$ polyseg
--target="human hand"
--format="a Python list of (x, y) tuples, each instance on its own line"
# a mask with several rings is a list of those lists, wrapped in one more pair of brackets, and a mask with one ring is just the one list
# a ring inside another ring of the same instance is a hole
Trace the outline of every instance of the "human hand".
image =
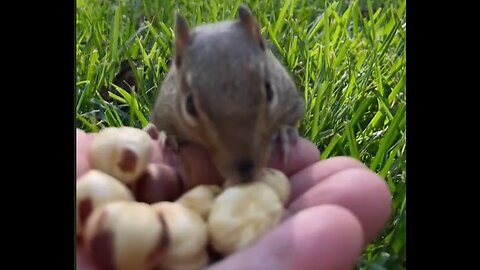
[[(209, 267), (208, 270), (252, 270), (275, 269), (281, 270), (294, 269), (352, 269), (361, 255), (364, 247), (378, 235), (390, 216), (391, 200), (389, 189), (384, 181), (360, 162), (348, 157), (336, 157), (320, 161), (318, 149), (306, 139), (300, 139), (292, 149), (289, 165), (285, 166), (274, 162), (270, 166), (284, 172), (290, 178), (292, 191), (291, 198), (287, 208), (288, 216), (282, 223), (251, 246)], [(205, 154), (200, 148), (189, 146), (181, 149), (179, 155), (182, 164), (177, 168), (192, 186), (205, 179), (218, 184), (222, 180)], [(88, 148), (93, 136), (77, 129), (77, 178), (89, 170), (87, 155)], [(79, 270), (95, 269), (82, 246), (77, 244), (76, 266)], [(151, 163), (163, 163), (172, 158), (173, 153), (164, 153), (157, 141), (152, 140), (153, 154)]]

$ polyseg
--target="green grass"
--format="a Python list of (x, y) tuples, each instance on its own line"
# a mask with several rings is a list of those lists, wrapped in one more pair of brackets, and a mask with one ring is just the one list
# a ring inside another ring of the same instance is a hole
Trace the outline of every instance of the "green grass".
[[(406, 0), (378, 1), (324, 1), (320, 0), (260, 1), (225, 1), (215, 0), (197, 1), (138, 0), (124, 1), (77, 0), (76, 39), (76, 106), (77, 126), (87, 131), (97, 131), (103, 127), (125, 125), (143, 127), (149, 119), (150, 111), (159, 86), (167, 71), (172, 50), (173, 20), (174, 10), (180, 11), (190, 25), (235, 18), (236, 7), (243, 2), (247, 3), (262, 25), (262, 31), (275, 53), (290, 70), (306, 100), (306, 115), (301, 124), (301, 134), (314, 142), (321, 149), (323, 159), (340, 155), (348, 155), (360, 160), (382, 176), (388, 184), (393, 195), (393, 214), (390, 222), (378, 239), (368, 246), (358, 264), (358, 269), (405, 269), (406, 255), (406, 80)], [(122, 86), (115, 77), (123, 60), (128, 60), (133, 68), (132, 78), (136, 80), (136, 91), (132, 93), (127, 85)], [(103, 101), (100, 93), (106, 86), (116, 90), (110, 102)]]

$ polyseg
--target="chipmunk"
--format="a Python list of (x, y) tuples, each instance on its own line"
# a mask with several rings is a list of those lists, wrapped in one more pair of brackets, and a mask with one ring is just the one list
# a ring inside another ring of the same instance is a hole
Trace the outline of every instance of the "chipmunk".
[(258, 23), (247, 6), (241, 4), (237, 10), (238, 19), (202, 25), (190, 29), (185, 20), (180, 14), (176, 13), (175, 24), (175, 39), (173, 61), (162, 85), (153, 109), (151, 123), (167, 135), (167, 142), (176, 148), (183, 143), (195, 143), (204, 147), (211, 156), (213, 163), (224, 178), (236, 182), (245, 182), (254, 181), (260, 170), (268, 163), (274, 143), (280, 143), (284, 162), (287, 162), (290, 146), (296, 142), (298, 135), (297, 125), (304, 113), (304, 102), (288, 72), (267, 48)]

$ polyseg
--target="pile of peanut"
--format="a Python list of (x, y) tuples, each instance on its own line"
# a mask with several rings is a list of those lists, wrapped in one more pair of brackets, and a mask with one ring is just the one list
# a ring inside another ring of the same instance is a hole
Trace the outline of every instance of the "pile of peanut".
[[(149, 166), (152, 155), (151, 139), (146, 131), (131, 127), (105, 128), (96, 134), (89, 150), (89, 160), (92, 169), (76, 181), (76, 233), (96, 266), (100, 269), (141, 270), (159, 269), (172, 270), (200, 270), (214, 261), (212, 253), (223, 258), (251, 245), (280, 222), (284, 214), (284, 208), (290, 196), (290, 186), (287, 177), (280, 171), (265, 168), (259, 180), (242, 184), (230, 184), (227, 180), (223, 186), (211, 185), (199, 185), (185, 192), (174, 200), (169, 200), (165, 192), (154, 192), (145, 198), (145, 191), (138, 188), (139, 179), (145, 179), (145, 175), (151, 173), (152, 167)], [(157, 181), (171, 181), (172, 173), (162, 173)]]

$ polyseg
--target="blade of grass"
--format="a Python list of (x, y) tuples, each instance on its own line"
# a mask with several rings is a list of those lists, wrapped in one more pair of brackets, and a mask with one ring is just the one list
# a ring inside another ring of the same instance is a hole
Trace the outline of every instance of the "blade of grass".
[(287, 14), (287, 10), (291, 4), (291, 0), (288, 0), (284, 1), (283, 5), (280, 11), (279, 15), (273, 28), (272, 34), (276, 36), (279, 31), (283, 26), (285, 23), (285, 15)]
[(388, 128), (385, 134), (385, 135), (380, 142), (378, 150), (370, 166), (371, 170), (375, 171), (382, 160), (388, 148), (390, 147), (393, 137), (398, 130), (397, 127), (401, 121), (405, 116), (405, 113), (406, 107), (405, 103), (401, 103), (401, 104), (399, 108), (395, 114), (394, 118), (391, 124)]
[(321, 160), (322, 160), (326, 159), (330, 157), (330, 154), (334, 148), (340, 140), (342, 137), (340, 134), (336, 133), (332, 138), (330, 141), (330, 142), (323, 152), (321, 154)]
[(357, 142), (356, 141), (354, 132), (352, 127), (351, 122), (346, 122), (345, 127), (345, 131), (347, 135), (348, 140), (348, 144), (350, 152), (350, 156), (358, 160), (360, 160), (360, 159)]
[(111, 40), (111, 51), (110, 49), (111, 55), (111, 59), (118, 59), (118, 50), (117, 50), (119, 38), (120, 24), (121, 19), (122, 11), (121, 5), (119, 5), (115, 7), (115, 13), (113, 21), (113, 26)]
[(89, 129), (88, 131), (94, 132), (98, 132), (99, 130), (96, 126), (92, 124), (86, 119), (81, 115), (77, 113), (76, 115), (76, 119), (80, 121)]

